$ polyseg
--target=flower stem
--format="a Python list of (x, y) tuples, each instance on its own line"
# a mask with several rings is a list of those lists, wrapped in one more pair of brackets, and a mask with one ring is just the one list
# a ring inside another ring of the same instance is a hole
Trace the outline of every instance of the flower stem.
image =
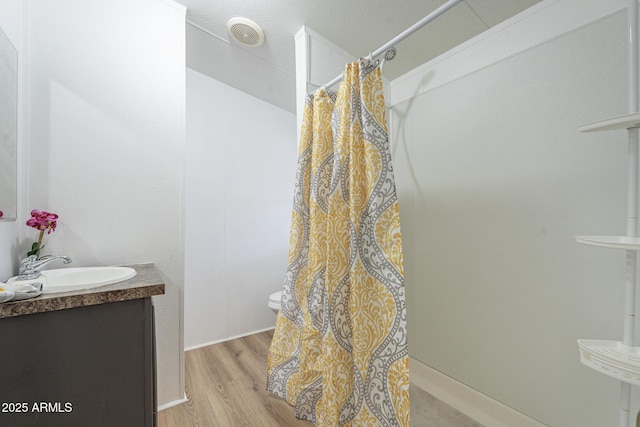
[(39, 236), (37, 244), (38, 244), (38, 248), (36, 254), (36, 258), (39, 258), (40, 256), (40, 250), (42, 247), (42, 243), (44, 232), (44, 230), (41, 230)]

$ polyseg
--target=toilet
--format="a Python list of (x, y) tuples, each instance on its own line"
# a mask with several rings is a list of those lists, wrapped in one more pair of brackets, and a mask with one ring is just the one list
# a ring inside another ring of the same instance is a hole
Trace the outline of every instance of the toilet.
[(278, 291), (270, 295), (269, 298), (268, 306), (276, 315), (280, 309), (281, 305), (281, 299), (282, 291)]

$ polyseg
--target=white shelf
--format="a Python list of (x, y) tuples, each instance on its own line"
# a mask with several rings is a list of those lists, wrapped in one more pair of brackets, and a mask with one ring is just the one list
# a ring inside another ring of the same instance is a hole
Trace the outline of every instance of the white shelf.
[(636, 385), (640, 385), (640, 347), (628, 347), (617, 341), (591, 340), (578, 340), (581, 362), (585, 365), (599, 372), (624, 382)]
[(582, 132), (603, 131), (610, 130), (622, 130), (636, 127), (640, 127), (640, 113), (631, 113), (623, 115), (609, 118), (583, 125), (578, 129)]
[(640, 238), (621, 236), (576, 236), (575, 238), (578, 243), (595, 246), (609, 248), (636, 251), (640, 250)]

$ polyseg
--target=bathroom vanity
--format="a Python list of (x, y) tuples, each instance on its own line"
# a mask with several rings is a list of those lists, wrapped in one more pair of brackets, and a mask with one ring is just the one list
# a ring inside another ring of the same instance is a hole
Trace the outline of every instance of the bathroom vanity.
[(0, 304), (0, 426), (137, 426), (155, 426), (157, 422), (154, 309), (151, 296), (164, 294), (164, 286), (159, 273), (153, 264), (129, 265), (137, 271), (136, 276), (126, 281), (88, 290), (43, 295), (33, 299)]

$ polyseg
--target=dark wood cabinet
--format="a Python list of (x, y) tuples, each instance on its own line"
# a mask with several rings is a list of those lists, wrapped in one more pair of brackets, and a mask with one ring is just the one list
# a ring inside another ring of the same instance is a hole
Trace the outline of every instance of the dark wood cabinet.
[(157, 425), (154, 310), (151, 297), (142, 298), (6, 318), (0, 320), (0, 426), (22, 427), (31, 426), (53, 427), (86, 426), (149, 427)]

